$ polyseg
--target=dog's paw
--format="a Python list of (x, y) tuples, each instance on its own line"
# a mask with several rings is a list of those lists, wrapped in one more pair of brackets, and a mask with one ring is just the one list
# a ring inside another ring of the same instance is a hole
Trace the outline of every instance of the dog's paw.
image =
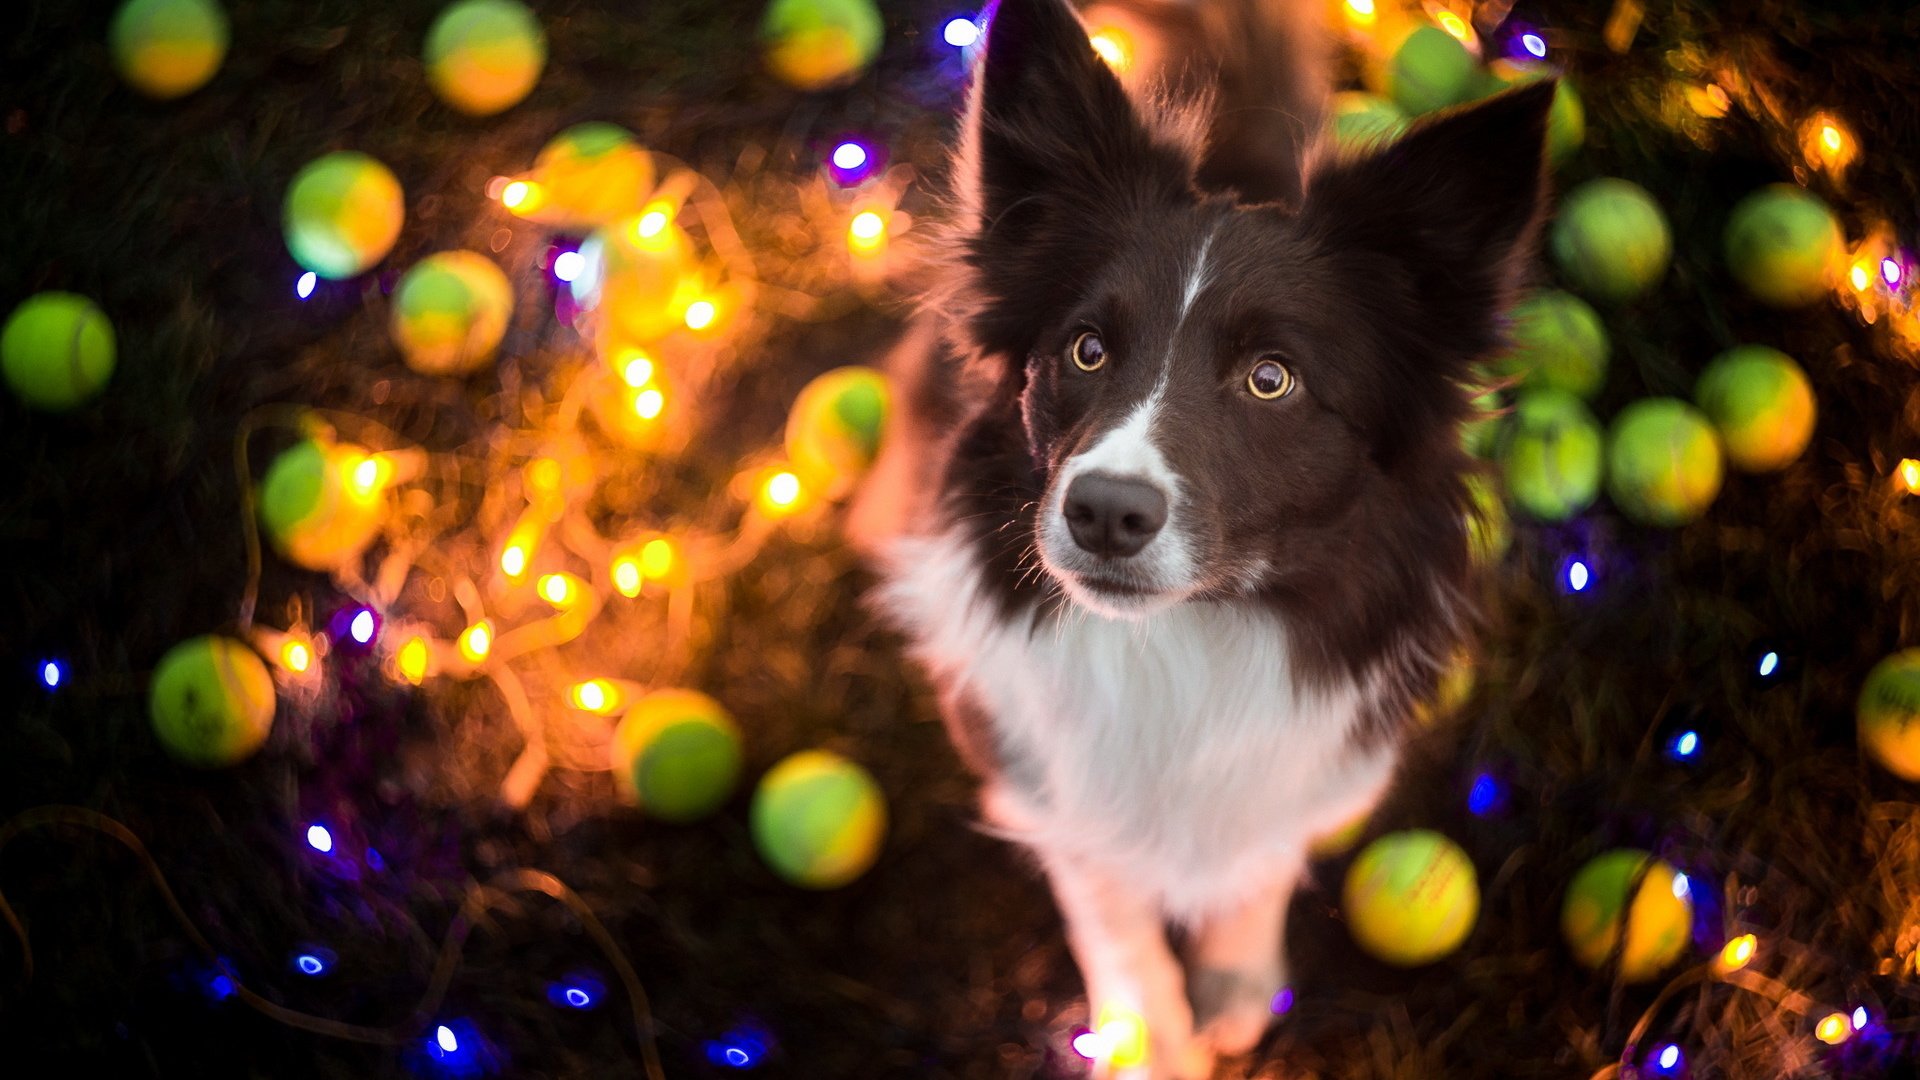
[(1282, 986), (1285, 977), (1276, 970), (1226, 970), (1202, 969), (1191, 974), (1188, 985), (1196, 1029), (1195, 1041), (1215, 1055), (1230, 1057), (1245, 1053), (1255, 1046), (1274, 1020), (1273, 998)]

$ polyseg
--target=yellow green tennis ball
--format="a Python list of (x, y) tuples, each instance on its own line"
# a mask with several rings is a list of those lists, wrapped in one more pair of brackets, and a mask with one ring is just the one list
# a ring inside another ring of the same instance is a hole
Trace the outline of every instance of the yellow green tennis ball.
[(1856, 713), (1860, 741), (1874, 759), (1889, 771), (1906, 781), (1920, 781), (1920, 649), (1907, 649), (1883, 659), (1869, 673), (1862, 687)]
[(1690, 404), (1675, 398), (1647, 398), (1630, 404), (1615, 417), (1609, 433), (1606, 469), (1609, 495), (1625, 514), (1644, 525), (1681, 526), (1700, 516), (1717, 495), (1723, 478), (1722, 448), (1710, 420)]
[(1392, 101), (1377, 95), (1361, 91), (1344, 91), (1334, 94), (1330, 104), (1330, 125), (1335, 144), (1343, 148), (1359, 147), (1392, 141), (1404, 132), (1408, 125), (1408, 118)]
[(1536, 291), (1513, 309), (1511, 320), (1511, 349), (1495, 364), (1498, 374), (1519, 379), (1526, 387), (1561, 390), (1589, 400), (1604, 383), (1610, 349), (1609, 339), (1599, 314), (1582, 299), (1562, 290), (1545, 289)]
[(1514, 408), (1500, 453), (1500, 466), (1510, 500), (1533, 517), (1547, 521), (1564, 521), (1590, 506), (1597, 496), (1602, 478), (1603, 439), (1600, 427), (1582, 401), (1565, 391), (1546, 389), (1523, 392)]
[[(1561, 931), (1577, 959), (1588, 968), (1599, 969), (1619, 946), (1619, 976), (1625, 982), (1650, 980), (1677, 960), (1690, 941), (1692, 913), (1689, 882), (1670, 865), (1638, 849), (1616, 849), (1598, 856), (1581, 868), (1570, 882), (1561, 913)], [(1632, 883), (1645, 867), (1636, 889)], [(1626, 938), (1621, 946), (1623, 915)]]
[(1550, 163), (1558, 167), (1583, 145), (1586, 130), (1584, 106), (1571, 80), (1551, 66), (1544, 63), (1503, 60), (1493, 61), (1488, 67), (1486, 93), (1490, 94), (1552, 76), (1559, 76), (1548, 120), (1547, 145)]
[(1844, 244), (1839, 224), (1829, 206), (1817, 196), (1794, 185), (1774, 184), (1755, 192), (1738, 203), (1729, 218), (1724, 238), (1725, 254), (1730, 271), (1760, 300), (1778, 307), (1799, 307), (1813, 302), (1826, 293), (1828, 273)]
[(372, 457), (366, 448), (308, 437), (283, 452), (271, 463), (256, 495), (260, 522), (274, 549), (293, 564), (316, 570), (332, 570), (359, 556), (379, 533), (384, 517), (385, 499), (377, 484), (368, 484), (360, 466)]
[(90, 299), (66, 292), (43, 292), (30, 297), (12, 312), (0, 333), (0, 367), (9, 386), (26, 404), (49, 411), (65, 411), (95, 396), (107, 382), (115, 366), (115, 335), (110, 322)]
[(690, 689), (667, 689), (652, 692), (635, 703), (616, 728), (611, 747), (613, 773), (620, 791), (650, 815), (669, 822), (691, 822), (718, 810), (736, 788), (741, 763), (740, 737), (733, 719), (715, 699)]
[(811, 750), (793, 754), (776, 765), (760, 782), (750, 809), (751, 827), (757, 849), (766, 863), (788, 882), (810, 888), (827, 889), (847, 884), (865, 871), (877, 857), (887, 824), (883, 796), (870, 774), (859, 765), (827, 750)]
[(656, 211), (617, 220), (591, 234), (579, 249), (584, 265), (570, 285), (572, 295), (584, 309), (599, 311), (608, 325), (640, 345), (658, 340), (681, 323), (685, 291), (692, 283), (686, 269), (692, 246), (687, 234), (663, 213)]
[(425, 42), (424, 57), (430, 85), (441, 98), (456, 109), (474, 116), (493, 115), (517, 104), (530, 93), (542, 73), (547, 56), (547, 38), (536, 16), (518, 0), (462, 0), (445, 8), (432, 24)]
[(513, 309), (513, 290), (504, 273), (489, 258), (471, 251), (447, 251), (430, 256), (408, 270), (399, 281), (393, 296), (391, 334), (411, 369), (429, 375), (465, 375), (488, 364), (502, 338)]
[(404, 219), (403, 193), (398, 180), (385, 165), (365, 154), (350, 150), (326, 154), (300, 169), (289, 186), (283, 209), (283, 224), (287, 248), (300, 265), (322, 277), (338, 280), (359, 274), (384, 258), (397, 239)]
[(1660, 280), (1667, 268), (1671, 250), (1671, 236), (1664, 213), (1650, 195), (1636, 184), (1617, 178), (1603, 178), (1587, 182), (1569, 193), (1562, 203), (1552, 229), (1550, 247), (1562, 272), (1581, 292), (1604, 301), (1619, 302), (1639, 296)]
[(1414, 30), (1401, 41), (1388, 59), (1385, 74), (1385, 90), (1394, 101), (1408, 116), (1415, 116), (1468, 100), (1474, 90), (1478, 69), (1475, 59), (1462, 43), (1438, 27), (1426, 25)]
[(1783, 352), (1760, 345), (1742, 345), (1721, 353), (1712, 360), (1696, 384), (1694, 398), (1719, 432), (1729, 463), (1747, 472), (1766, 472), (1781, 469), (1800, 456), (1811, 439), (1816, 419), (1816, 403), (1810, 383), (1802, 368)]
[(1353, 938), (1368, 953), (1392, 965), (1410, 967), (1435, 962), (1457, 949), (1474, 926), (1479, 909), (1479, 893), (1474, 866), (1459, 845), (1435, 831), (1415, 829), (1385, 834), (1366, 846), (1348, 870), (1343, 893), (1343, 906)]
[(270, 731), (276, 707), (275, 687), (266, 665), (256, 653), (241, 641), (209, 634), (184, 641), (165, 653), (153, 675), (149, 696), (150, 719), (159, 742), (177, 760), (196, 767), (211, 768), (235, 764), (251, 755), (264, 743)]
[(227, 17), (216, 0), (127, 0), (115, 15), (110, 26), (108, 42), (116, 69), (125, 81), (146, 96), (165, 100), (183, 96), (203, 86), (218, 71), (228, 48), (230, 32)]
[(870, 0), (773, 0), (766, 10), (760, 26), (760, 35), (768, 66), (783, 80), (801, 90), (818, 90), (849, 82), (870, 64), (878, 52), (884, 32), (883, 20)]
[(640, 211), (656, 180), (652, 157), (627, 130), (611, 123), (587, 122), (564, 129), (544, 146), (536, 159), (532, 175), (540, 189), (534, 206), (524, 215), (542, 223), (570, 229), (592, 229)]
[(810, 381), (795, 400), (785, 431), (785, 446), (790, 461), (809, 489), (835, 494), (846, 491), (871, 466), (878, 451), (889, 400), (888, 384), (881, 373), (869, 367), (849, 366), (829, 371)]

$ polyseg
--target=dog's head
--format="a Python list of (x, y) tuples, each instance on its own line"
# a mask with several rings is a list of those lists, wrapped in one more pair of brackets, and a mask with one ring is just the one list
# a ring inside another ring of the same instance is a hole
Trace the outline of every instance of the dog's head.
[[(1131, 102), (1061, 0), (1002, 0), (990, 30), (957, 166), (966, 268), (964, 331), (977, 354), (1006, 363), (1043, 493), (1033, 512), (1038, 552), (1046, 569), (1074, 601), (1108, 615), (1140, 615), (1191, 597), (1243, 595), (1307, 586), (1316, 575), (1338, 574), (1359, 553), (1383, 558), (1369, 534), (1397, 529), (1403, 549), (1436, 532), (1463, 553), (1458, 436), (1469, 364), (1492, 349), (1543, 204), (1542, 147), (1552, 85), (1536, 84), (1419, 125), (1392, 146), (1366, 157), (1310, 165), (1300, 206), (1246, 205), (1198, 193), (1191, 180), (1200, 146), (1179, 127)], [(1389, 526), (1411, 512), (1432, 519), (1424, 529)]]

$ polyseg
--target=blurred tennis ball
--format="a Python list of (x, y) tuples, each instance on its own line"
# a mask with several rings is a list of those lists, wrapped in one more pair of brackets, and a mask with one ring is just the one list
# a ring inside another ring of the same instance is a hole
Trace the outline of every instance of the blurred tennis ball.
[(1552, 229), (1550, 247), (1564, 275), (1583, 293), (1608, 302), (1620, 302), (1639, 296), (1658, 282), (1667, 269), (1672, 242), (1665, 215), (1650, 195), (1636, 184), (1618, 178), (1601, 178), (1583, 184), (1566, 195)]
[(1868, 673), (1858, 700), (1856, 714), (1860, 742), (1877, 762), (1900, 778), (1911, 782), (1920, 781), (1920, 649), (1906, 649), (1882, 660)]
[(511, 285), (499, 267), (486, 257), (471, 251), (451, 251), (434, 254), (413, 266), (402, 276), (394, 292), (390, 330), (409, 367), (426, 375), (466, 375), (485, 366), (492, 358), (504, 334), (513, 309), (514, 300)]
[(784, 433), (787, 456), (807, 488), (834, 497), (847, 492), (872, 464), (877, 454), (887, 412), (889, 393), (884, 375), (869, 367), (849, 366), (828, 371), (809, 382), (794, 401)]
[(1549, 77), (1557, 77), (1558, 81), (1548, 119), (1547, 146), (1550, 163), (1557, 167), (1571, 157), (1583, 144), (1586, 130), (1584, 107), (1580, 97), (1571, 80), (1553, 67), (1544, 63), (1503, 60), (1494, 60), (1488, 67), (1486, 93), (1491, 94)]
[(214, 76), (226, 56), (230, 35), (228, 20), (221, 6), (213, 0), (127, 0), (116, 13), (109, 27), (108, 43), (116, 70), (131, 87), (150, 97), (163, 100), (184, 96), (206, 84)]
[(607, 325), (635, 344), (653, 343), (682, 324), (683, 301), (693, 283), (686, 269), (692, 250), (691, 240), (665, 210), (652, 210), (634, 217), (623, 218), (593, 232), (579, 249), (584, 264), (570, 285), (573, 297), (584, 309), (600, 311)]
[(1841, 229), (1831, 209), (1818, 196), (1790, 184), (1773, 184), (1749, 195), (1736, 205), (1729, 218), (1724, 239), (1725, 255), (1730, 271), (1754, 296), (1777, 307), (1798, 307), (1817, 301), (1827, 290), (1827, 274), (1843, 247)]
[(1361, 91), (1343, 91), (1333, 95), (1330, 110), (1331, 131), (1336, 145), (1345, 148), (1358, 148), (1391, 141), (1404, 132), (1408, 125), (1408, 118), (1392, 101), (1377, 95)]
[(431, 26), (425, 42), (424, 57), (431, 88), (448, 104), (471, 116), (489, 116), (521, 102), (538, 82), (547, 58), (546, 35), (534, 13), (516, 0), (462, 0), (445, 8)]
[(1343, 893), (1343, 905), (1353, 939), (1368, 953), (1395, 966), (1410, 967), (1435, 962), (1456, 950), (1474, 927), (1480, 905), (1475, 867), (1460, 846), (1435, 831), (1415, 829), (1385, 834), (1366, 846), (1348, 870)]
[(107, 383), (115, 366), (116, 348), (114, 329), (102, 311), (90, 299), (66, 292), (43, 292), (27, 298), (12, 312), (0, 333), (0, 368), (13, 391), (27, 404), (48, 411), (65, 411), (94, 397)]
[(1534, 518), (1546, 521), (1564, 521), (1590, 506), (1598, 494), (1602, 478), (1603, 437), (1599, 426), (1586, 406), (1571, 394), (1558, 390), (1544, 389), (1525, 392), (1518, 399), (1503, 440), (1500, 462), (1507, 492), (1513, 502)]
[(1517, 378), (1528, 388), (1556, 389), (1590, 400), (1604, 382), (1610, 349), (1609, 338), (1599, 315), (1588, 303), (1563, 290), (1545, 289), (1536, 291), (1512, 309), (1511, 349), (1496, 362), (1495, 371), (1502, 376)]
[(1673, 398), (1648, 398), (1631, 403), (1614, 418), (1609, 434), (1607, 473), (1609, 495), (1625, 514), (1642, 524), (1666, 526), (1683, 525), (1700, 516), (1718, 494), (1722, 480), (1722, 451), (1715, 430), (1706, 416), (1686, 402)]
[(298, 264), (324, 278), (337, 279), (353, 277), (387, 256), (399, 234), (404, 218), (403, 192), (397, 178), (385, 165), (365, 154), (350, 150), (326, 154), (300, 169), (289, 186), (283, 210), (283, 227), (288, 248)]
[[(1692, 913), (1689, 882), (1670, 865), (1638, 849), (1615, 849), (1587, 862), (1570, 881), (1561, 913), (1561, 931), (1577, 959), (1588, 968), (1599, 969), (1619, 946), (1619, 976), (1625, 982), (1641, 982), (1657, 976), (1681, 955), (1690, 940)], [(1620, 944), (1624, 917), (1626, 940)], [(1645, 869), (1636, 888), (1632, 882)]]
[(884, 33), (884, 22), (870, 0), (773, 0), (766, 10), (760, 26), (760, 35), (768, 66), (784, 81), (800, 90), (819, 90), (850, 82), (875, 59)]
[(625, 128), (605, 122), (585, 122), (564, 129), (545, 145), (535, 160), (531, 176), (537, 187), (522, 204), (509, 208), (518, 215), (558, 228), (591, 230), (640, 211), (656, 180), (652, 157)]
[(1747, 472), (1768, 472), (1783, 468), (1800, 456), (1811, 439), (1816, 419), (1816, 403), (1810, 383), (1802, 368), (1783, 352), (1760, 345), (1742, 345), (1721, 353), (1711, 361), (1696, 383), (1694, 398), (1720, 434), (1730, 464)]
[(1352, 849), (1364, 833), (1373, 813), (1369, 809), (1355, 815), (1349, 820), (1312, 840), (1307, 848), (1310, 858), (1321, 859), (1338, 857)]
[(734, 721), (719, 703), (703, 693), (687, 689), (664, 689), (648, 694), (635, 703), (616, 727), (611, 746), (613, 773), (622, 795), (636, 802), (649, 816), (681, 824), (706, 817), (719, 808), (735, 790), (741, 765), (740, 737)]
[(1382, 78), (1385, 91), (1406, 115), (1415, 116), (1465, 101), (1472, 95), (1479, 69), (1475, 59), (1462, 43), (1438, 27), (1423, 24), (1401, 39), (1388, 56)]
[(367, 448), (308, 437), (281, 453), (269, 467), (260, 485), (257, 499), (260, 522), (272, 546), (288, 561), (311, 570), (332, 570), (359, 556), (379, 533), (385, 514), (383, 477)]
[(209, 634), (182, 642), (167, 652), (154, 671), (149, 694), (149, 715), (157, 738), (168, 753), (185, 764), (205, 768), (233, 765), (251, 755), (263, 744), (271, 730), (276, 704), (275, 687), (266, 665), (254, 651), (238, 640)]
[(762, 858), (782, 877), (793, 884), (818, 889), (838, 888), (861, 875), (877, 858), (887, 822), (883, 796), (869, 773), (859, 765), (827, 750), (810, 750), (790, 755), (766, 774), (755, 793), (750, 813), (753, 838)]

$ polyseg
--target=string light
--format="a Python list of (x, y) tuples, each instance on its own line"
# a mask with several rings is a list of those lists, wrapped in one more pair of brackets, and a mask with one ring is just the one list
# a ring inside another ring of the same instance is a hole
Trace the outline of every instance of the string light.
[(672, 572), (676, 559), (675, 551), (671, 542), (664, 538), (655, 538), (643, 545), (640, 554), (639, 569), (645, 577), (656, 580), (664, 579)]
[(1567, 562), (1564, 573), (1564, 579), (1569, 592), (1580, 593), (1585, 591), (1591, 583), (1591, 571), (1587, 563), (1575, 557)]
[(585, 257), (575, 250), (559, 252), (553, 259), (552, 270), (554, 277), (561, 282), (572, 283), (585, 268)]
[[(1144, 1064), (1147, 1057), (1147, 1034), (1144, 1019), (1139, 1013), (1114, 1006), (1108, 1006), (1102, 1010), (1101, 1016), (1090, 1043), (1095, 1052), (1086, 1056), (1105, 1061), (1115, 1068), (1124, 1069)], [(1080, 1048), (1081, 1039), (1075, 1039), (1076, 1049)]]
[(457, 640), (458, 651), (469, 663), (478, 664), (488, 656), (492, 647), (493, 629), (491, 620), (481, 620), (465, 629)]
[(40, 677), (44, 686), (49, 689), (56, 689), (63, 680), (63, 669), (57, 661), (47, 660), (42, 665), (40, 671)]
[(1836, 175), (1844, 173), (1859, 157), (1859, 145), (1852, 133), (1844, 123), (1830, 113), (1820, 112), (1808, 117), (1801, 125), (1798, 133), (1802, 156), (1814, 168)]
[(1920, 461), (1913, 458), (1903, 458), (1897, 468), (1896, 473), (1901, 484), (1909, 494), (1920, 494)]
[(1855, 1031), (1864, 1030), (1870, 1019), (1870, 1015), (1866, 1007), (1862, 1005), (1855, 1008), (1851, 1016), (1852, 1025)]
[(612, 565), (612, 578), (617, 591), (623, 596), (629, 598), (637, 597), (642, 589), (642, 575), (638, 564), (633, 558), (622, 556), (617, 558)]
[(650, 387), (635, 394), (633, 400), (633, 412), (642, 419), (649, 420), (657, 418), (664, 410), (664, 395), (659, 389)]
[(791, 513), (798, 505), (802, 491), (800, 481), (794, 473), (787, 471), (778, 471), (768, 476), (761, 490), (761, 502), (763, 509), (777, 516)]
[(329, 966), (324, 958), (314, 953), (299, 953), (294, 959), (294, 966), (300, 973), (312, 977), (316, 977), (325, 973)]
[(363, 646), (372, 642), (376, 629), (376, 619), (372, 609), (362, 607), (353, 617), (349, 625), (349, 632), (353, 640)]
[(566, 980), (550, 984), (548, 988), (548, 999), (554, 1006), (578, 1010), (593, 1009), (602, 997), (603, 988), (597, 980), (581, 976), (569, 976)]
[(313, 656), (310, 646), (304, 641), (297, 638), (291, 638), (282, 644), (280, 655), (281, 664), (284, 669), (295, 674), (305, 674), (310, 668)]
[(1899, 262), (1889, 256), (1881, 260), (1881, 276), (1890, 289), (1898, 286), (1902, 277), (1902, 269)]
[(1503, 793), (1498, 779), (1491, 774), (1483, 772), (1476, 777), (1468, 796), (1468, 809), (1474, 816), (1484, 816), (1496, 810), (1502, 801)]
[[(1691, 759), (1698, 751), (1700, 744), (1700, 737), (1696, 731), (1690, 729), (1679, 732), (1671, 741), (1669, 745), (1669, 753), (1676, 761), (1685, 761)], [(1676, 876), (1676, 883), (1680, 880)]]
[(1849, 272), (1849, 279), (1851, 284), (1856, 292), (1863, 292), (1868, 289), (1872, 281), (1872, 273), (1868, 260), (1861, 260), (1853, 264)]
[(1522, 49), (1528, 54), (1537, 59), (1544, 59), (1547, 54), (1546, 41), (1538, 34), (1530, 31), (1521, 34), (1518, 39)]
[(414, 636), (403, 645), (396, 656), (396, 664), (402, 676), (410, 683), (418, 685), (423, 682), (428, 671), (429, 651), (425, 638)]
[(327, 827), (321, 824), (316, 823), (310, 825), (306, 831), (306, 841), (313, 850), (323, 854), (330, 854), (334, 848), (334, 840), (330, 831)]
[(571, 607), (579, 601), (582, 591), (579, 579), (568, 573), (561, 572), (544, 575), (537, 583), (537, 592), (543, 599), (556, 608), (563, 609)]
[(621, 704), (620, 695), (617, 688), (606, 679), (592, 679), (577, 684), (572, 688), (570, 696), (574, 707), (581, 710), (602, 715), (606, 715), (618, 710)]
[(942, 38), (950, 46), (960, 49), (968, 48), (976, 44), (980, 37), (980, 26), (971, 19), (964, 17), (954, 17), (945, 24), (942, 31)]
[(317, 285), (318, 278), (316, 273), (312, 271), (306, 271), (300, 275), (296, 281), (295, 290), (297, 298), (303, 301), (311, 297)]
[(1744, 968), (1754, 956), (1757, 948), (1757, 939), (1754, 934), (1749, 933), (1736, 936), (1728, 941), (1720, 952), (1718, 959), (1718, 967), (1723, 974)]
[(857, 170), (867, 163), (869, 155), (866, 149), (860, 143), (853, 141), (845, 141), (836, 146), (831, 156), (831, 161), (836, 168), (845, 171)]
[(361, 502), (365, 502), (376, 498), (392, 478), (394, 468), (392, 462), (383, 455), (376, 454), (358, 457), (346, 472), (348, 494)]
[(646, 387), (653, 379), (655, 372), (655, 363), (649, 355), (642, 350), (634, 349), (624, 354), (621, 366), (622, 379), (632, 388), (639, 389)]
[(717, 307), (712, 301), (703, 299), (689, 304), (683, 317), (687, 328), (698, 331), (706, 329), (713, 325), (717, 315)]
[(1104, 27), (1090, 35), (1089, 42), (1096, 54), (1116, 73), (1124, 73), (1131, 67), (1133, 60), (1133, 49), (1130, 35), (1116, 27)]
[(1829, 1045), (1838, 1045), (1846, 1041), (1853, 1031), (1848, 1016), (1842, 1013), (1836, 1012), (1823, 1017), (1815, 1027), (1815, 1035), (1820, 1041)]
[(655, 207), (648, 209), (642, 214), (635, 227), (636, 236), (643, 240), (653, 239), (663, 234), (670, 222), (670, 215), (666, 209)]
[(1282, 988), (1274, 994), (1269, 1003), (1270, 1014), (1277, 1016), (1281, 1016), (1290, 1012), (1295, 1002), (1295, 992), (1290, 986)]
[(1758, 674), (1762, 679), (1772, 676), (1779, 667), (1779, 655), (1777, 651), (1769, 650), (1761, 656), (1757, 669)]
[(514, 181), (505, 185), (500, 191), (500, 201), (508, 210), (513, 211), (519, 210), (528, 203), (533, 190), (533, 185), (525, 181)]
[(1660, 1046), (1651, 1057), (1655, 1071), (1664, 1076), (1674, 1076), (1680, 1072), (1684, 1057), (1680, 1047), (1676, 1044), (1670, 1042)]
[(1470, 26), (1455, 13), (1449, 10), (1441, 9), (1434, 13), (1435, 22), (1445, 32), (1463, 44), (1472, 47), (1476, 42), (1476, 36)]
[(1356, 28), (1364, 29), (1372, 26), (1377, 18), (1375, 0), (1346, 0), (1343, 10), (1347, 21)]
[(880, 214), (870, 209), (857, 214), (850, 221), (848, 231), (848, 243), (851, 250), (858, 254), (870, 254), (881, 248), (886, 242), (886, 221)]

